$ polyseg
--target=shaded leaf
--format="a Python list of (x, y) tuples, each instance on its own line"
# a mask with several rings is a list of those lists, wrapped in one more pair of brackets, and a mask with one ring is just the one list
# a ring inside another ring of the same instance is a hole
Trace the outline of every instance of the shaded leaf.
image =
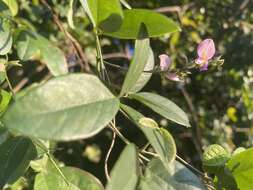
[(139, 166), (138, 161), (137, 150), (134, 144), (128, 144), (121, 154), (119, 158), (114, 166), (112, 171), (111, 174), (111, 180), (107, 185), (107, 190), (117, 190), (121, 189), (122, 190), (135, 190), (138, 181), (139, 171)]
[(161, 128), (160, 129), (158, 125), (154, 120), (145, 117), (140, 113), (127, 105), (121, 104), (120, 106), (123, 110), (136, 125), (140, 128), (147, 138), (149, 142), (155, 150), (158, 155), (163, 162), (166, 167), (170, 162), (174, 160), (176, 156), (176, 146), (173, 138), (170, 133), (166, 130)]
[(35, 181), (34, 190), (102, 190), (104, 189), (100, 181), (92, 175), (89, 173), (84, 171), (77, 168), (69, 167), (64, 167), (60, 169), (68, 181), (69, 185), (66, 182), (57, 170), (54, 168), (47, 169), (47, 170), (40, 173), (36, 176)]
[(17, 41), (17, 52), (20, 59), (26, 61), (32, 59), (40, 60), (42, 62), (46, 64), (52, 74), (55, 76), (67, 74), (68, 72), (67, 62), (65, 56), (61, 50), (57, 47), (53, 45), (52, 44), (51, 42), (42, 36), (37, 34), (25, 31), (21, 31), (19, 35)]
[(180, 30), (178, 26), (170, 19), (167, 17), (163, 15), (149, 10), (143, 9), (133, 9), (129, 10), (123, 10), (124, 18), (121, 26), (117, 31), (113, 32), (104, 32), (105, 35), (107, 35), (118, 38), (129, 39), (137, 39), (139, 36), (139, 32), (142, 24), (144, 24), (147, 30), (148, 36), (151, 37), (158, 37), (163, 35), (172, 33)]
[(145, 92), (141, 92), (143, 93), (130, 94), (130, 98), (133, 98), (139, 101), (150, 108), (154, 111), (156, 112), (167, 119), (168, 119), (177, 123), (183, 125), (187, 127), (190, 127), (190, 124), (187, 116), (184, 111), (180, 108), (174, 103), (166, 98), (156, 94)]
[(36, 158), (37, 154), (36, 149), (31, 140), (27, 138), (21, 137), (17, 137), (6, 140), (0, 147), (0, 188), (2, 189), (4, 185), (13, 183), (20, 177), (24, 174), (29, 165), (30, 161)]
[(175, 161), (170, 164), (168, 168), (164, 167), (163, 163), (158, 159), (153, 159), (148, 165), (146, 169), (145, 174), (140, 183), (140, 190), (206, 190), (205, 186), (202, 183), (198, 177), (194, 174), (187, 168), (179, 162)]
[(10, 106), (3, 116), (3, 123), (8, 128), (19, 132), (25, 135), (32, 136), (44, 139), (59, 140), (66, 140), (64, 141), (86, 138), (93, 136), (103, 129), (108, 124), (118, 111), (119, 107), (119, 100), (113, 96), (109, 90), (104, 86), (98, 78), (92, 75), (84, 74), (69, 74), (71, 75), (62, 76), (54, 78), (41, 85), (36, 86), (27, 91)]

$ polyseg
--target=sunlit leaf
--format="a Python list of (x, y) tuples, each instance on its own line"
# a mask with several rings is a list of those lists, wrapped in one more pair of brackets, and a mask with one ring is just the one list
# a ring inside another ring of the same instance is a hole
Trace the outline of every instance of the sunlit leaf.
[(8, 53), (11, 49), (13, 40), (11, 32), (9, 23), (0, 18), (0, 55), (4, 55)]
[(149, 59), (150, 54), (149, 39), (143, 39), (141, 40), (136, 40), (135, 48), (135, 52), (134, 57), (131, 63), (128, 71), (123, 84), (120, 94), (120, 96), (122, 96), (126, 93), (137, 87), (135, 86), (141, 75)]
[(86, 12), (93, 24), (93, 26), (98, 27), (102, 30), (106, 32), (113, 32), (117, 30), (121, 25), (123, 17), (123, 14), (121, 6), (119, 0), (109, 0), (111, 1), (105, 0), (80, 0), (81, 3)]
[(253, 148), (250, 148), (240, 153), (236, 154), (233, 156), (231, 158), (227, 163), (226, 165), (234, 177), (238, 186), (239, 189), (246, 190), (250, 190), (252, 189), (253, 173)]
[[(135, 84), (134, 85), (130, 90), (129, 93), (135, 93), (139, 91), (147, 84), (150, 79), (152, 75), (152, 72), (154, 68), (154, 55), (152, 49), (150, 48), (148, 56), (148, 59), (146, 63), (142, 73), (139, 77)], [(130, 63), (132, 64), (136, 64), (136, 63)], [(138, 64), (140, 63), (137, 63), (137, 65)]]
[(11, 10), (12, 16), (16, 16), (18, 12), (18, 4), (16, 0), (2, 0), (7, 6), (8, 4), (9, 9)]
[(119, 100), (112, 95), (111, 93), (98, 78), (92, 75), (84, 74), (71, 74), (54, 78), (43, 84), (30, 89), (22, 96), (15, 101), (3, 115), (3, 122), (6, 127), (12, 130), (17, 131), (25, 135), (32, 136), (44, 139), (59, 140), (64, 140), (64, 141), (91, 137), (100, 131), (110, 122), (117, 112), (119, 108)]
[(166, 98), (156, 94), (145, 92), (140, 92), (142, 93), (130, 94), (130, 97), (135, 99), (139, 101), (150, 108), (154, 111), (156, 112), (167, 119), (168, 119), (177, 123), (183, 125), (187, 127), (190, 127), (190, 124), (187, 116), (184, 111), (180, 108), (174, 103)]

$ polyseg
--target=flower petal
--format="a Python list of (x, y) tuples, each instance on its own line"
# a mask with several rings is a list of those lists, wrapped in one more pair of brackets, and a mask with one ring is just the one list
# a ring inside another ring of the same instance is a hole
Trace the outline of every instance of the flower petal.
[(160, 56), (159, 54), (160, 62), (160, 68), (163, 72), (164, 71), (168, 70), (172, 62), (171, 61), (170, 57), (169, 56), (165, 54), (161, 54)]
[(207, 71), (208, 69), (208, 63), (205, 63), (199, 68), (201, 72), (203, 71)]
[(214, 41), (211, 39), (206, 39), (202, 41), (198, 46), (197, 51), (198, 57), (203, 59), (207, 61), (213, 57), (215, 53), (216, 50), (215, 49)]
[(172, 73), (168, 72), (167, 74), (166, 72), (166, 78), (173, 81), (181, 82), (184, 80), (180, 79), (180, 78), (176, 73)]

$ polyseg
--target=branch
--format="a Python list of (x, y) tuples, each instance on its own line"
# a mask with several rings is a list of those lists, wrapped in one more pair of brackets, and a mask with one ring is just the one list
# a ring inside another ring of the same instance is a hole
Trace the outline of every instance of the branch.
[[(60, 30), (61, 31), (62, 31), (67, 39), (70, 43), (72, 47), (75, 51), (77, 58), (81, 60), (80, 63), (80, 65), (81, 69), (87, 71), (87, 72), (91, 72), (91, 70), (88, 63), (88, 60), (85, 55), (81, 47), (81, 46), (77, 40), (66, 30), (65, 29), (62, 24), (60, 20), (59, 19), (57, 12), (48, 4), (46, 0), (40, 0), (44, 6), (45, 5), (51, 12), (53, 17), (53, 20), (56, 24)], [(85, 64), (81, 64), (82, 62)]]

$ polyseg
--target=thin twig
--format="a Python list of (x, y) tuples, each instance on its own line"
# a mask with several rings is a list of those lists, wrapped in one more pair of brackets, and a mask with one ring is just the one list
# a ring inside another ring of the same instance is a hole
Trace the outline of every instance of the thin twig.
[(130, 141), (122, 135), (122, 134), (113, 123), (112, 121), (109, 126), (119, 137), (122, 141), (126, 143), (127, 145), (130, 144)]
[(120, 0), (121, 3), (128, 9), (132, 9), (130, 5), (125, 1), (127, 0)]
[(108, 161), (111, 153), (114, 146), (116, 137), (116, 134), (113, 130), (112, 133), (113, 137), (112, 135), (112, 141), (109, 149), (106, 155), (104, 168), (105, 170), (105, 174), (108, 182), (109, 180), (110, 182), (110, 178), (108, 170)]
[[(185, 88), (184, 86), (180, 86), (182, 87), (180, 88), (183, 95), (185, 99), (192, 114), (196, 129), (196, 139), (197, 142), (195, 142), (195, 145), (199, 154), (200, 157), (202, 157), (203, 150), (202, 149), (203, 145), (202, 147), (201, 135), (202, 137), (201, 131), (199, 125), (199, 121), (197, 113), (191, 98), (189, 94)], [(194, 141), (195, 138), (193, 138), (194, 142), (195, 140)]]
[[(88, 60), (84, 54), (83, 50), (82, 50), (81, 46), (77, 40), (66, 30), (65, 29), (58, 16), (58, 13), (48, 4), (46, 0), (40, 0), (42, 3), (44, 5), (51, 11), (53, 18), (54, 21), (59, 28), (64, 34), (67, 39), (70, 43), (72, 47), (75, 51), (77, 58), (81, 60), (80, 63), (80, 65), (81, 69), (86, 71), (89, 72), (91, 71), (90, 66), (89, 68)], [(82, 64), (81, 64), (83, 61), (84, 65)]]

